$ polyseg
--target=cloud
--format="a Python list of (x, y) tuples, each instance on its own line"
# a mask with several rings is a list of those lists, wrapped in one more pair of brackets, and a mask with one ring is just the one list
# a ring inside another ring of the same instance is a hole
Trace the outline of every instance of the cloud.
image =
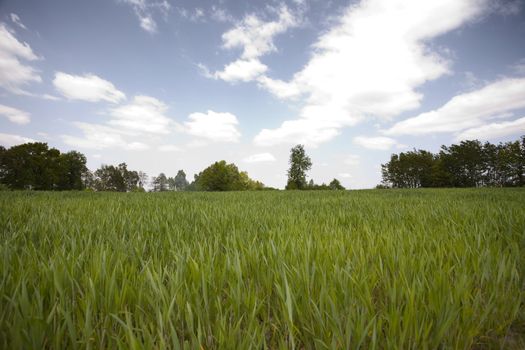
[(292, 82), (286, 82), (281, 80), (269, 78), (269, 77), (263, 75), (258, 77), (257, 81), (259, 86), (268, 91), (276, 96), (281, 99), (294, 99), (302, 94), (300, 87), (296, 84)]
[(347, 173), (338, 173), (338, 175), (340, 178), (349, 179), (347, 178), (352, 178), (353, 176), (351, 174)]
[(358, 136), (353, 139), (353, 143), (360, 146), (368, 149), (377, 150), (389, 150), (394, 146), (398, 145), (397, 140), (387, 137), (380, 136), (376, 137)]
[(266, 65), (262, 64), (259, 59), (262, 56), (277, 50), (273, 42), (274, 37), (279, 34), (286, 32), (288, 29), (299, 25), (300, 21), (286, 6), (283, 5), (277, 9), (273, 9), (277, 14), (278, 18), (273, 21), (265, 21), (255, 14), (251, 14), (246, 16), (231, 29), (222, 35), (223, 48), (228, 50), (241, 48), (242, 52), (240, 58), (233, 62), (228, 64), (222, 70), (206, 76), (218, 79), (222, 79), (229, 82), (239, 81), (250, 81), (255, 79), (265, 73), (267, 69)]
[(276, 159), (271, 153), (262, 153), (258, 154), (254, 154), (249, 156), (244, 159), (244, 162), (249, 163), (274, 162)]
[(161, 134), (165, 134), (169, 133), (171, 128), (174, 124), (172, 120), (165, 115), (167, 107), (163, 102), (153, 97), (139, 95), (134, 97), (133, 101), (128, 104), (111, 109), (109, 113), (112, 119), (107, 123), (112, 126), (122, 128), (127, 130), (145, 133)]
[(139, 20), (139, 23), (142, 29), (150, 33), (154, 33), (157, 32), (157, 24), (154, 18), (154, 12), (158, 12), (165, 17), (166, 17), (171, 8), (171, 7), (167, 0), (153, 1), (155, 0), (120, 0), (120, 1), (129, 5), (132, 7), (136, 15)]
[(504, 16), (515, 15), (519, 14), (523, 6), (522, 1), (520, 0), (492, 0), (489, 5), (492, 13), (494, 12)]
[(521, 135), (525, 134), (525, 117), (523, 117), (513, 121), (509, 121), (496, 123), (492, 123), (488, 124), (478, 127), (465, 130), (460, 133), (456, 136), (456, 141), (477, 139), (480, 140), (490, 140), (508, 136), (513, 135)]
[(169, 144), (165, 144), (167, 145), (162, 145), (158, 147), (158, 150), (162, 152), (179, 152), (183, 150), (178, 146)]
[(212, 5), (211, 10), (211, 18), (216, 21), (224, 23), (229, 22), (234, 22), (234, 19), (232, 15), (224, 9), (218, 7), (214, 5)]
[(0, 115), (4, 116), (5, 117), (10, 121), (14, 123), (24, 125), (24, 124), (28, 124), (30, 121), (30, 114), (24, 111), (15, 108), (0, 104)]
[(132, 141), (128, 141), (128, 138), (148, 138), (157, 137), (157, 135), (169, 134), (173, 130), (181, 127), (165, 115), (167, 107), (163, 102), (153, 97), (140, 95), (134, 97), (130, 103), (117, 107), (109, 109), (107, 113), (109, 120), (104, 124), (97, 124), (81, 122), (72, 123), (83, 132), (83, 137), (64, 135), (61, 136), (64, 142), (73, 146), (78, 145), (78, 147), (96, 149), (115, 148), (115, 147), (127, 150), (142, 150), (151, 148), (148, 144), (142, 142)]
[(274, 36), (282, 33), (290, 28), (298, 25), (299, 21), (289, 10), (286, 6), (281, 6), (278, 11), (278, 20), (265, 22), (254, 14), (248, 15), (239, 23), (233, 28), (226, 32), (222, 35), (223, 43), (223, 48), (227, 49), (240, 48), (243, 50), (241, 58), (246, 59), (256, 58), (268, 53), (273, 52), (277, 50), (273, 43)]
[(11, 134), (0, 133), (0, 145), (2, 145), (6, 147), (9, 147), (20, 144), (32, 142), (36, 142), (36, 140), (29, 138), (17, 135)]
[(508, 112), (525, 107), (525, 78), (505, 78), (487, 85), (480, 89), (455, 96), (440, 108), (420, 114), (397, 123), (387, 130), (383, 132), (388, 135), (400, 135), (404, 134), (415, 135), (421, 135), (434, 133), (447, 132), (451, 133), (480, 126), (488, 120), (508, 116)]
[(316, 147), (320, 144), (332, 139), (336, 136), (340, 134), (340, 128), (338, 123), (329, 120), (313, 119), (297, 119), (283, 122), (280, 128), (272, 130), (270, 129), (263, 129), (254, 139), (254, 144), (261, 146), (271, 146), (279, 144), (294, 144), (301, 143), (312, 147)]
[(223, 70), (214, 73), (213, 76), (216, 79), (221, 79), (228, 82), (232, 82), (241, 81), (245, 82), (250, 81), (254, 79), (263, 73), (267, 71), (267, 66), (263, 64), (257, 59), (251, 59), (247, 60), (239, 59), (225, 66)]
[[(310, 61), (287, 82), (268, 78), (258, 78), (259, 84), (280, 98), (304, 98), (304, 104), (299, 114), (299, 119), (284, 122), (280, 127), (270, 130), (264, 128), (255, 140), (264, 138), (268, 144), (291, 141), (281, 135), (288, 135), (299, 142), (306, 140), (319, 144), (316, 133), (323, 135), (323, 143), (338, 135), (341, 128), (353, 125), (370, 117), (388, 119), (420, 106), (423, 95), (416, 89), (425, 83), (450, 73), (450, 62), (428, 44), (430, 40), (457, 28), (480, 15), (486, 7), (486, 0), (453, 0), (431, 1), (409, 0), (363, 0), (357, 5), (349, 6), (330, 30), (320, 36), (314, 46)], [(302, 128), (304, 134), (295, 129), (297, 125), (308, 124), (319, 129)], [(331, 136), (326, 138), (328, 124)]]
[(11, 13), (10, 16), (11, 21), (16, 25), (23, 29), (27, 30), (27, 28), (21, 21), (20, 17), (17, 15), (13, 13)]
[(66, 74), (62, 72), (56, 72), (53, 84), (60, 93), (67, 98), (73, 100), (82, 100), (92, 102), (106, 101), (109, 102), (116, 103), (120, 102), (126, 98), (125, 94), (117, 89), (115, 87), (112, 83), (97, 76), (92, 74), (84, 74), (83, 76)]
[(82, 148), (92, 149), (119, 148), (127, 150), (144, 150), (149, 148), (149, 146), (141, 142), (128, 142), (124, 139), (122, 131), (105, 125), (87, 123), (83, 122), (74, 122), (73, 124), (83, 132), (83, 137), (78, 137), (67, 135), (61, 135), (63, 142), (71, 146)]
[(42, 80), (36, 69), (21, 62), (24, 61), (34, 61), (39, 59), (33, 52), (31, 48), (27, 43), (18, 41), (3, 23), (0, 23), (0, 86), (9, 91), (16, 94), (30, 94), (21, 87), (33, 82), (41, 82)]
[(225, 113), (215, 112), (209, 109), (206, 113), (193, 113), (188, 116), (189, 121), (184, 123), (185, 130), (188, 134), (217, 142), (238, 142), (241, 135), (237, 128), (238, 122), (236, 116), (230, 113)]
[(349, 154), (351, 155), (347, 155), (344, 160), (344, 164), (352, 166), (355, 166), (360, 164), (360, 157), (361, 156), (357, 155)]
[(177, 10), (181, 17), (182, 17), (193, 22), (204, 22), (205, 20), (205, 14), (203, 9), (198, 7), (194, 9), (192, 10), (194, 11), (188, 11), (187, 9), (183, 8), (177, 8)]

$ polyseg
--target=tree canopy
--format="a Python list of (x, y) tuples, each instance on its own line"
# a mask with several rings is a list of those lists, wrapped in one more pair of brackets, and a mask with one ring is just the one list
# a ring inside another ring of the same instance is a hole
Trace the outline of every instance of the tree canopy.
[(88, 170), (86, 166), (86, 157), (81, 153), (74, 151), (63, 153), (54, 148), (49, 148), (47, 143), (34, 142), (14, 146), (8, 149), (0, 146), (0, 182), (11, 189), (56, 190), (82, 190), (85, 186), (84, 178)]
[(311, 169), (312, 164), (311, 159), (307, 156), (303, 145), (296, 145), (291, 149), (290, 153), (290, 157), (289, 161), (290, 167), (288, 171), (288, 179), (286, 189), (305, 189), (307, 185), (306, 178), (306, 172)]
[(495, 145), (488, 142), (482, 143), (477, 140), (469, 140), (448, 146), (442, 146), (440, 152), (436, 154), (423, 150), (415, 150), (391, 155), (390, 161), (382, 165), (382, 186), (399, 188), (436, 187), (476, 187), (491, 186), (504, 187), (525, 185), (525, 135), (519, 140)]
[(103, 165), (98, 169), (94, 173), (93, 188), (98, 191), (110, 191), (125, 192), (142, 190), (139, 173), (137, 171), (129, 170), (128, 171), (126, 163), (122, 163), (117, 166), (109, 165)]
[(195, 177), (194, 183), (192, 187), (196, 190), (205, 191), (233, 191), (254, 190), (263, 189), (264, 185), (260, 182), (250, 179), (246, 172), (240, 172), (235, 164), (229, 164), (222, 160), (212, 164), (197, 175)]

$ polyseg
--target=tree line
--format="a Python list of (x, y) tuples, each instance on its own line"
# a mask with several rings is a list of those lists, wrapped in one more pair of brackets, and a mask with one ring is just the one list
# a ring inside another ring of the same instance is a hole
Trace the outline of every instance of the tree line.
[[(262, 182), (251, 179), (246, 171), (240, 171), (236, 165), (223, 160), (215, 162), (194, 176), (193, 182), (189, 182), (186, 178), (186, 174), (183, 170), (179, 170), (175, 177), (169, 177), (162, 173), (151, 178), (144, 172), (128, 169), (127, 163), (121, 163), (117, 165), (102, 165), (93, 172), (86, 167), (87, 159), (82, 153), (75, 151), (64, 153), (55, 148), (50, 148), (46, 143), (36, 142), (13, 146), (8, 149), (0, 146), (0, 189), (27, 190), (82, 190), (128, 192), (144, 192), (149, 185), (149, 190), (154, 192), (173, 191), (234, 191), (257, 190), (272, 190), (273, 188), (265, 186)], [(311, 180), (307, 183), (306, 172), (311, 169), (312, 163), (301, 144), (291, 148), (288, 174), (287, 190), (341, 190), (345, 189), (337, 179), (333, 179), (328, 185), (324, 184), (318, 185)]]
[(407, 188), (430, 187), (516, 187), (525, 185), (525, 135), (518, 140), (495, 145), (489, 142), (482, 143), (477, 140), (462, 141), (458, 144), (447, 146), (443, 145), (438, 153), (434, 153), (424, 150), (414, 150), (391, 155), (389, 162), (381, 165), (382, 177), (382, 184), (377, 188)]

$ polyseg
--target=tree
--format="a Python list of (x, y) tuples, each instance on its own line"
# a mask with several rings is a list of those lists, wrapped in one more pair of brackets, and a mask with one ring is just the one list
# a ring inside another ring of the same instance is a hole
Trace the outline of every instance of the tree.
[(194, 182), (189, 186), (189, 190), (208, 191), (231, 191), (252, 190), (263, 189), (264, 185), (257, 181), (251, 180), (246, 172), (240, 172), (235, 164), (229, 164), (222, 160), (211, 165), (195, 176)]
[(476, 140), (469, 140), (447, 146), (442, 146), (438, 155), (427, 151), (417, 150), (391, 155), (390, 161), (382, 165), (382, 182), (384, 186), (404, 188), (417, 187), (469, 187), (492, 186), (525, 186), (525, 136), (522, 136), (521, 140), (512, 142), (502, 143), (495, 145), (488, 142), (483, 144)]
[(138, 184), (141, 189), (144, 189), (148, 181), (148, 176), (145, 172), (141, 171), (138, 171), (138, 177), (139, 179)]
[(346, 188), (340, 184), (339, 180), (338, 180), (334, 178), (329, 184), (330, 189), (333, 190), (345, 190)]
[(303, 145), (297, 145), (291, 149), (289, 162), (290, 166), (288, 173), (288, 181), (286, 187), (287, 190), (299, 189), (300, 190), (306, 188), (306, 172), (311, 169), (312, 164), (311, 159), (307, 156)]
[(2, 147), (0, 159), (0, 182), (12, 189), (54, 190), (59, 190), (61, 184), (69, 181), (61, 178), (67, 173), (63, 170), (65, 162), (61, 161), (61, 156), (60, 151), (54, 148), (49, 148), (46, 143), (34, 142), (14, 146), (8, 149)]
[(156, 192), (160, 192), (167, 191), (168, 189), (168, 180), (165, 174), (161, 172), (158, 176), (153, 178), (152, 181), (153, 191)]
[(123, 176), (118, 167), (111, 165), (103, 165), (94, 172), (95, 182), (95, 186), (94, 186), (97, 191), (107, 191), (126, 192), (126, 185), (125, 180)]
[(124, 192), (135, 191), (139, 189), (139, 183), (140, 179), (137, 171), (132, 171), (127, 169), (127, 163), (122, 163), (117, 166), (109, 165), (103, 165), (94, 172), (94, 189), (98, 191), (111, 191)]
[(81, 153), (75, 151), (71, 151), (60, 155), (59, 160), (59, 174), (58, 189), (63, 190), (81, 190), (85, 188), (85, 182), (84, 180), (87, 174), (88, 170), (86, 166), (86, 157)]
[(184, 171), (183, 170), (179, 170), (176, 175), (174, 179), (174, 186), (177, 191), (183, 191), (187, 188), (189, 184), (186, 178), (186, 175)]

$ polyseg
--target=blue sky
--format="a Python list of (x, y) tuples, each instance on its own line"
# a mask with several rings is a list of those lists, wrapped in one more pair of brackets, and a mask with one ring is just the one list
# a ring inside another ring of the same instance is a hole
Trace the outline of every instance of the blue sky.
[(1, 0), (0, 11), (0, 145), (9, 146), (30, 141), (41, 141), (65, 151), (74, 149), (86, 154), (92, 171), (102, 164), (128, 163), (131, 169), (142, 170), (152, 176), (164, 171), (170, 177), (183, 168), (191, 181), (193, 175), (214, 161), (224, 159), (268, 185), (281, 188), (285, 185), (290, 147), (302, 142), (315, 164), (309, 175), (317, 184), (337, 177), (348, 188), (369, 188), (380, 182), (380, 164), (387, 161), (391, 153), (417, 148), (438, 151), (440, 145), (471, 138), (496, 142), (516, 139), (525, 132), (525, 3), (513, 0), (373, 0), (351, 1), (294, 0), (257, 1), (109, 0), (74, 1)]

